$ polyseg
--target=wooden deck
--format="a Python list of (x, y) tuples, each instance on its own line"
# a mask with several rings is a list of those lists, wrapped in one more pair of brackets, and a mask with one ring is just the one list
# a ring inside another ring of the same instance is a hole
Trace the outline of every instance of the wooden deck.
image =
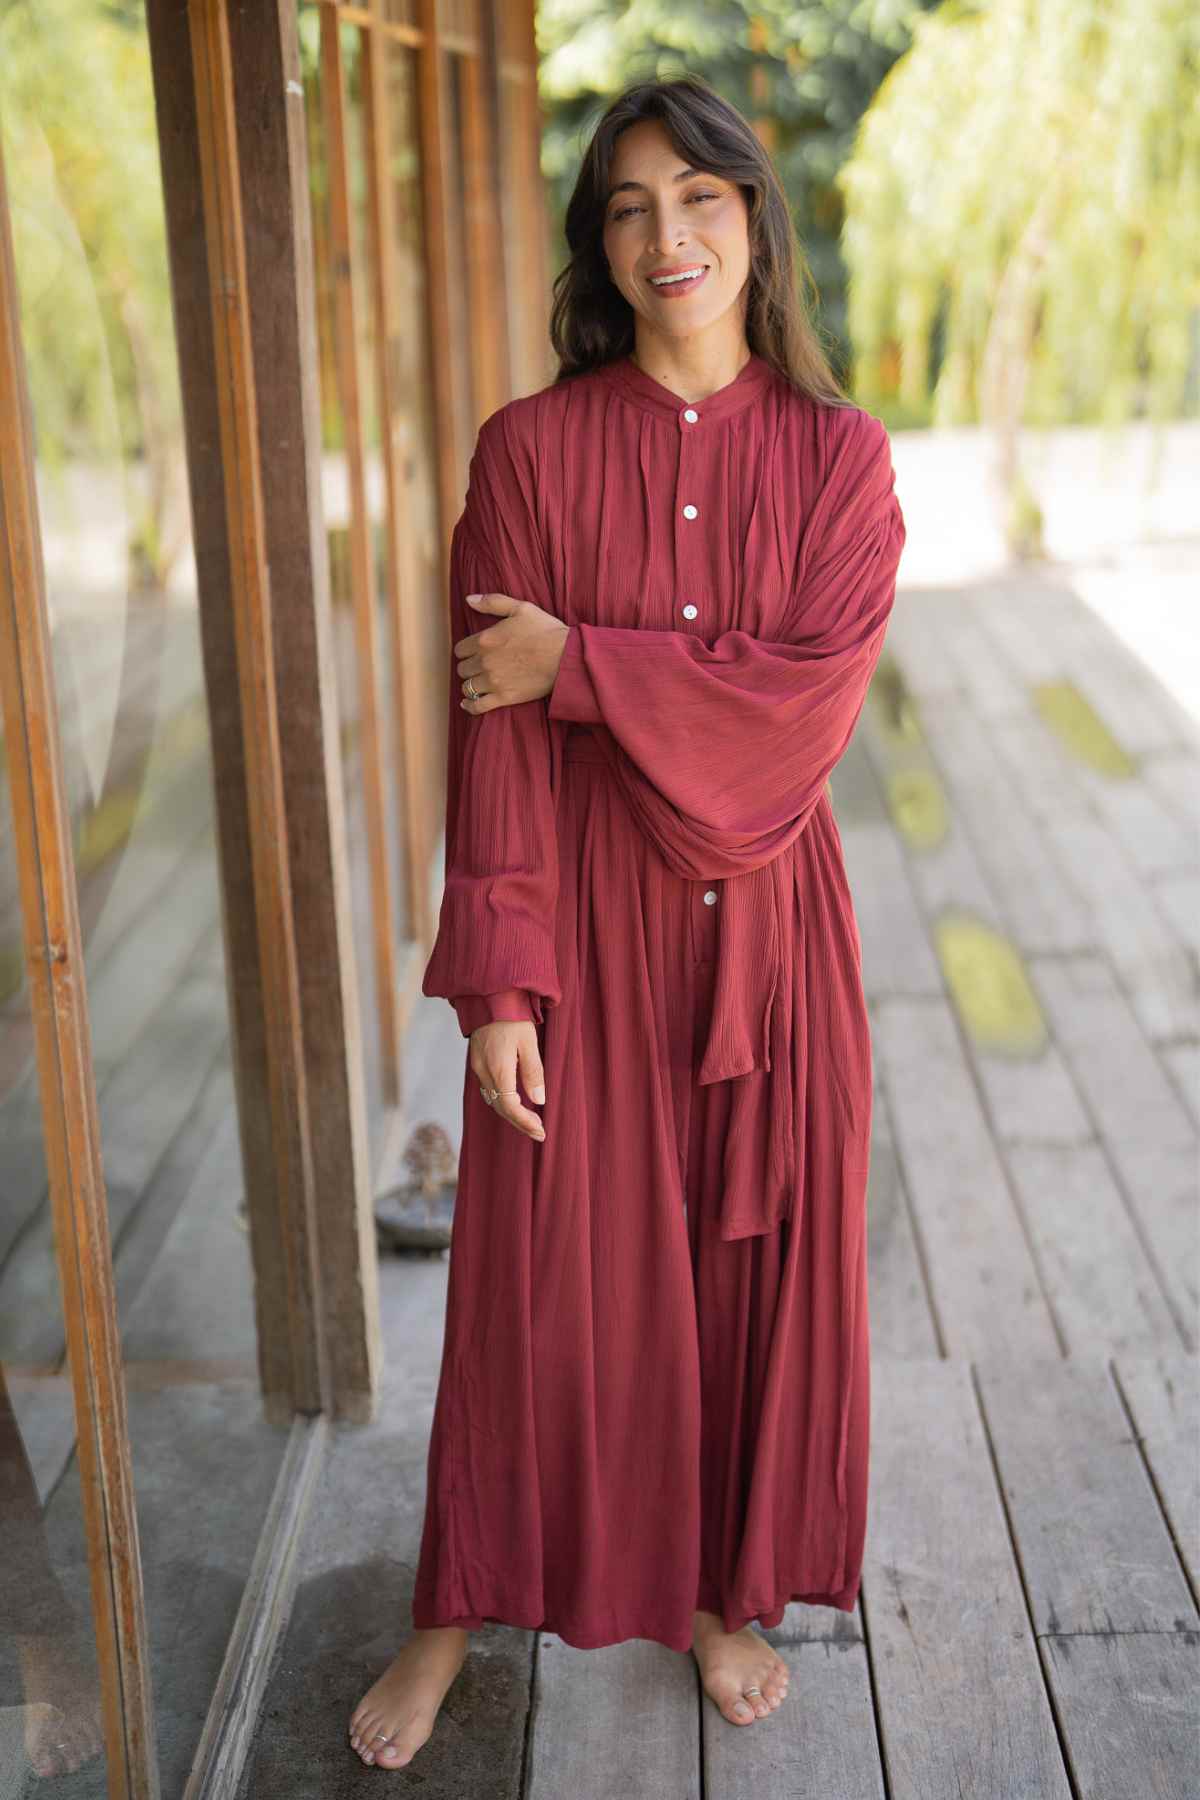
[[(431, 1740), (393, 1785), (488, 1800), (692, 1800), (1182, 1800), (1200, 1793), (1197, 1666), (1200, 1655), (1200, 1391), (1197, 1380), (1199, 752), (1195, 726), (1063, 582), (1025, 575), (1020, 581), (903, 592), (863, 721), (833, 783), (862, 935), (877, 1086), (869, 1242), (873, 1358), (871, 1510), (861, 1603), (852, 1615), (795, 1604), (771, 1639), (794, 1670), (789, 1700), (770, 1718), (734, 1728), (702, 1694), (693, 1660), (646, 1641), (579, 1652), (552, 1635), (492, 1626), (477, 1636)], [(405, 1631), (424, 1500), (425, 1449), (440, 1346), (446, 1265), (392, 1262), (383, 1269), (389, 1379), (378, 1426), (339, 1438), (318, 1497), (297, 1606), (243, 1793), (256, 1799), (354, 1793), (368, 1775), (344, 1745), (344, 1718)], [(463, 1045), (434, 1002), (409, 1046), (413, 1117), (456, 1122)]]

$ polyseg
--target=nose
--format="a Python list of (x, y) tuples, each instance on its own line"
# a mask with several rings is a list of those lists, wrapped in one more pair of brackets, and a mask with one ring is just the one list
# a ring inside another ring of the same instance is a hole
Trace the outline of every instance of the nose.
[(686, 237), (686, 226), (684, 221), (671, 213), (669, 209), (659, 214), (657, 223), (652, 233), (651, 248), (653, 254), (658, 255), (666, 253), (672, 248), (677, 248)]

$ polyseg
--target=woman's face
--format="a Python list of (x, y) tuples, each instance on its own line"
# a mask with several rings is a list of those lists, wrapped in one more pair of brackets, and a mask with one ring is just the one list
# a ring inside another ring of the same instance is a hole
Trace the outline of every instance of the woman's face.
[[(750, 268), (747, 204), (740, 188), (733, 182), (701, 170), (691, 173), (658, 121), (644, 121), (623, 130), (615, 143), (602, 239), (614, 282), (640, 319), (654, 332), (671, 339), (685, 339), (708, 328), (737, 304), (745, 315), (742, 299)], [(705, 271), (696, 278), (657, 287), (651, 277), (662, 272), (679, 272), (699, 266)]]

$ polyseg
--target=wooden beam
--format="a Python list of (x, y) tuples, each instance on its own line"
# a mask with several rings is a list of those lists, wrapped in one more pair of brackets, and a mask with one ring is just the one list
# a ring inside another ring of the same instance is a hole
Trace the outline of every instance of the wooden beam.
[[(445, 104), (437, 21), (437, 0), (418, 0), (416, 8), (422, 31), (418, 62), (419, 104), (427, 287), (425, 300), (435, 320), (449, 321), (453, 315), (449, 258), (446, 152), (443, 117)], [(436, 472), (441, 524), (441, 594), (449, 592), (449, 541), (463, 505), (467, 464), (471, 447), (457, 442), (458, 384), (466, 377), (461, 346), (451, 343), (444, 332), (435, 336), (432, 377), (438, 451)]]
[(401, 318), (396, 287), (397, 253), (391, 168), (392, 125), (387, 58), (407, 54), (372, 31), (362, 36), (365, 60), (363, 90), (375, 313), (378, 325), (375, 342), (377, 399), (387, 507), (387, 602), (391, 625), (391, 665), (387, 674), (393, 699), (398, 823), (404, 834), (404, 936), (409, 941), (429, 942), (433, 929), (428, 872), (434, 834), (429, 800), (430, 765), (433, 732), (419, 649), (422, 637), (417, 559), (414, 552), (410, 485), (403, 443), (411, 437), (416, 395), (404, 406), (394, 381), (391, 349), (408, 323)]
[(3, 163), (0, 157), (0, 694), (53, 1220), (76, 1419), (76, 1438), (98, 1664), (110, 1800), (157, 1800), (159, 1786), (136, 1512), (87, 1003), (85, 969), (59, 735), (36, 484), (34, 433), (19, 326), (20, 308)]
[[(334, 308), (338, 390), (349, 497), (349, 569), (355, 632), (361, 739), (361, 762), (371, 898), (373, 972), (380, 1041), (383, 1100), (389, 1108), (399, 1103), (401, 1054), (399, 1027), (395, 908), (388, 844), (388, 827), (379, 700), (381, 655), (378, 626), (378, 592), (373, 535), (368, 501), (363, 411), (359, 378), (360, 325), (373, 296), (356, 292), (345, 73), (339, 13), (326, 5), (320, 12), (320, 92), (328, 191), (329, 247)], [(376, 301), (374, 337), (378, 354), (383, 328)], [(368, 58), (369, 33), (360, 31), (359, 58)], [(387, 416), (379, 412), (381, 449), (387, 438)], [(367, 70), (363, 68), (361, 85), (366, 108)], [(379, 260), (368, 251), (368, 264)]]
[[(220, 453), (229, 537), (230, 584), (246, 772), (254, 902), (265, 1014), (270, 1137), (287, 1294), (294, 1402), (301, 1410), (320, 1411), (325, 1402), (322, 1333), (317, 1297), (313, 1175), (288, 840), (280, 739), (280, 699), (274, 650), (274, 602), (266, 552), (257, 406), (241, 196), (241, 177), (226, 0), (191, 0), (189, 15), (212, 321)], [(262, 1196), (250, 1196), (252, 1218)]]
[[(241, 379), (254, 393), (254, 423), (224, 416), (209, 268), (209, 227), (198, 101), (186, 7), (177, 0), (148, 0), (147, 19), (153, 59), (216, 791), (228, 981), (255, 1287), (259, 1363), (268, 1415), (279, 1420), (326, 1404), (339, 1418), (370, 1418), (381, 1359), (358, 990), (352, 937), (321, 470), (318, 374), (306, 140), (293, 6), (280, 0), (265, 29), (261, 9), (226, 9), (234, 81), (225, 89), (223, 138), (236, 162), (241, 267), (228, 276), (213, 262), (218, 301), (237, 304)], [(276, 701), (267, 754), (274, 758), (275, 854), (285, 863), (289, 943), (283, 959), (259, 931), (253, 844), (264, 814), (250, 807), (258, 783), (242, 694), (232, 552), (235, 512), (254, 506), (258, 549), (241, 584), (257, 582), (256, 559), (271, 574), (257, 618)], [(304, 1096), (305, 1145), (280, 1160), (276, 1150), (270, 1068), (280, 1052)], [(234, 433), (234, 455), (253, 457), (254, 494), (231, 492), (222, 433)], [(281, 1037), (276, 987), (280, 979), (288, 1027)], [(326, 1383), (315, 1383), (314, 1354), (323, 1350)], [(284, 1181), (301, 1206), (284, 1204)]]
[[(473, 360), (473, 390), (476, 401), (475, 428), (507, 399), (510, 393), (506, 321), (508, 309), (505, 274), (497, 225), (498, 191), (504, 174), (493, 158), (490, 93), (490, 81), (485, 79), (480, 44), (472, 54), (458, 59), (462, 112), (462, 153), (465, 178), (465, 233), (468, 269), (470, 354)], [(477, 41), (482, 23), (479, 0), (469, 0)]]

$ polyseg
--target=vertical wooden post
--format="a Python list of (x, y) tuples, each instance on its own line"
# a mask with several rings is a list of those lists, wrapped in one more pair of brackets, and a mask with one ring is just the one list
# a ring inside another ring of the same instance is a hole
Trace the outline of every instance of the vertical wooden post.
[[(349, 493), (349, 574), (354, 617), (361, 731), (361, 762), (371, 894), (371, 941), (381, 1054), (383, 1101), (389, 1107), (399, 1104), (401, 1055), (394, 895), (388, 848), (387, 802), (379, 698), (378, 584), (368, 494), (359, 358), (360, 320), (364, 297), (357, 292), (352, 251), (352, 200), (341, 20), (336, 9), (323, 5), (320, 14), (321, 111), (323, 119), (329, 206), (328, 220), (335, 322), (335, 354)], [(386, 446), (387, 415), (380, 412), (381, 445)], [(364, 108), (369, 83), (364, 69)], [(369, 45), (362, 40), (362, 56), (369, 55)], [(376, 342), (383, 327), (377, 318)]]
[(380, 1357), (376, 1259), (342, 793), (325, 529), (321, 497), (318, 374), (305, 133), (293, 0), (263, 9), (231, 7), (223, 0), (147, 0), (182, 391), (215, 783), (231, 1019), (254, 1269), (260, 1369), (269, 1416), (328, 1407), (336, 1416), (365, 1421), (373, 1409)]
[(506, 318), (508, 306), (497, 219), (497, 191), (505, 173), (492, 162), (490, 84), (483, 75), (483, 24), (481, 0), (473, 0), (471, 7), (474, 44), (471, 52), (460, 57), (464, 103), (462, 154), (465, 162), (466, 241), (471, 328), (471, 352), (474, 362), (474, 390), (479, 405), (476, 427), (505, 401), (510, 393)]
[(232, 55), (224, 0), (192, 0), (189, 10), (212, 323), (219, 438), (230, 552), (230, 587), (246, 769), (252, 879), (266, 1031), (267, 1077), (275, 1203), (282, 1240), (295, 1406), (319, 1412), (326, 1403), (321, 1319), (317, 1291), (313, 1171), (282, 758), (272, 590), (266, 550), (257, 403), (242, 211)]
[(110, 1800), (156, 1800), (159, 1792), (145, 1616), (120, 1337), (118, 1327), (69, 814), (63, 781), (34, 464), (34, 434), (19, 331), (20, 310), (2, 157), (0, 153), (0, 691), (56, 1250), (76, 1419), (77, 1449), (99, 1672)]

